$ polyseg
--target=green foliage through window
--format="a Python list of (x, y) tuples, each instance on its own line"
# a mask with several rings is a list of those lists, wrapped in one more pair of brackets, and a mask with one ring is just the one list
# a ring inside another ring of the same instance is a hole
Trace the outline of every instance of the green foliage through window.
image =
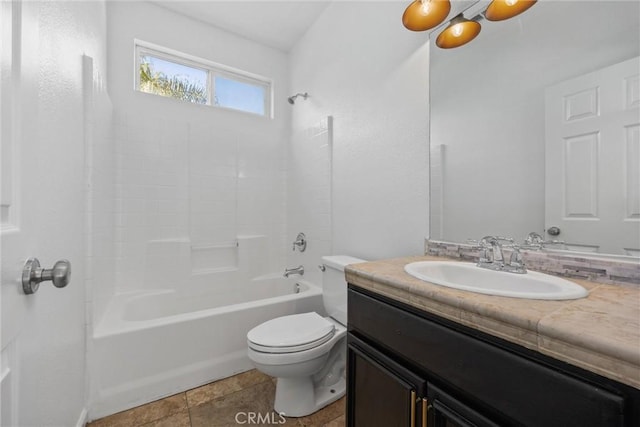
[(142, 92), (159, 95), (193, 103), (240, 111), (266, 117), (271, 117), (271, 81), (263, 77), (206, 60), (140, 41), (136, 41), (136, 89)]
[(174, 98), (194, 103), (203, 104), (207, 104), (207, 91), (206, 87), (194, 82), (189, 81), (186, 77), (182, 77), (178, 75), (168, 76), (162, 72), (154, 70), (149, 62), (140, 62), (140, 91)]

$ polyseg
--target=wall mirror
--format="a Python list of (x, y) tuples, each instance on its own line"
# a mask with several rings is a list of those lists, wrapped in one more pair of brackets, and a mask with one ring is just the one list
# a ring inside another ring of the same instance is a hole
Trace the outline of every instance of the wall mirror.
[[(640, 256), (640, 44), (640, 4), (636, 1), (539, 1), (531, 9), (509, 20), (496, 22), (481, 20), (482, 29), (478, 37), (468, 44), (455, 49), (440, 49), (431, 41), (430, 99), (431, 200), (430, 223), (431, 239), (461, 243), (488, 235), (508, 236), (521, 243), (529, 232), (536, 231), (546, 238), (565, 242), (551, 247), (563, 250), (632, 256)], [(560, 234), (548, 233), (552, 227), (558, 227)]]

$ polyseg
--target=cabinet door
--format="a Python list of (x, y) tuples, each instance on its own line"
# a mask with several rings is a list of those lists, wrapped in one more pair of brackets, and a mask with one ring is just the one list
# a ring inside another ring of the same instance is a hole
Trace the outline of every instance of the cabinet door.
[(498, 424), (493, 422), (477, 412), (459, 400), (444, 392), (432, 383), (428, 383), (428, 390), (427, 395), (429, 403), (428, 423), (429, 427), (498, 427)]
[(426, 386), (425, 380), (413, 373), (357, 338), (350, 335), (348, 346), (348, 363), (347, 372), (349, 384), (347, 402), (347, 425), (351, 427), (417, 427), (426, 425), (426, 401), (421, 397), (425, 396)]

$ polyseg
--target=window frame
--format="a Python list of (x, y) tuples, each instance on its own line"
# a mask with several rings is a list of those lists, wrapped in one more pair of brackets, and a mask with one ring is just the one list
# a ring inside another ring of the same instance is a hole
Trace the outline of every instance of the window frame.
[[(273, 80), (269, 78), (195, 56), (134, 38), (134, 90), (143, 93), (140, 89), (140, 73), (141, 57), (147, 55), (206, 72), (207, 76), (206, 81), (207, 100), (206, 104), (193, 104), (198, 105), (206, 105), (211, 107), (273, 119)], [(216, 76), (264, 88), (264, 114), (223, 106), (215, 104), (215, 80)]]

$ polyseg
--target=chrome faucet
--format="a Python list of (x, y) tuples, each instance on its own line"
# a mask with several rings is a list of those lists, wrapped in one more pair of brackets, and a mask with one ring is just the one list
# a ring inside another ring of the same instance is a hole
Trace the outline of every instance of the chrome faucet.
[(544, 249), (548, 245), (564, 245), (566, 242), (559, 240), (545, 240), (539, 233), (535, 232), (530, 232), (527, 236), (522, 246), (523, 249), (540, 250)]
[[(502, 271), (522, 274), (527, 272), (519, 246), (514, 244), (513, 239), (509, 238), (490, 236), (485, 236), (480, 240), (479, 245), (480, 253), (479, 260), (477, 264), (478, 267), (485, 268), (497, 271)], [(513, 249), (508, 263), (505, 264), (502, 241), (508, 242), (508, 247)]]
[(291, 274), (305, 275), (304, 274), (304, 269), (303, 265), (298, 266), (300, 267), (289, 269), (285, 269), (283, 276), (288, 278)]
[(534, 247), (535, 246), (541, 247), (544, 242), (544, 238), (538, 233), (536, 232), (530, 232), (527, 236), (524, 242), (525, 245)]

